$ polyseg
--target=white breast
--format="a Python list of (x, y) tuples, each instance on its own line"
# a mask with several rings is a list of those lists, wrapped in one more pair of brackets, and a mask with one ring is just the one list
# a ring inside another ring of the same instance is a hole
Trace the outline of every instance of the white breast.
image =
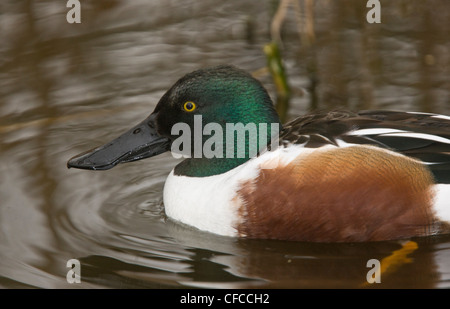
[(280, 148), (274, 151), (266, 153), (262, 156), (250, 160), (244, 164), (237, 167), (223, 174), (206, 177), (191, 177), (174, 175), (173, 170), (169, 175), (165, 183), (164, 192), (164, 202), (166, 215), (173, 219), (192, 226), (202, 230), (225, 236), (238, 236), (236, 228), (240, 222), (239, 209), (242, 201), (236, 199), (236, 193), (242, 183), (257, 177), (261, 168), (274, 168), (279, 164), (286, 165), (302, 153), (312, 151), (301, 147), (291, 147), (289, 148)]
[(226, 236), (236, 236), (236, 226), (238, 218), (238, 211), (237, 206), (233, 208), (231, 200), (237, 187), (237, 182), (227, 175), (228, 181), (224, 181), (224, 175), (204, 177), (196, 177), (178, 176), (172, 171), (169, 175), (165, 183), (164, 192), (164, 202), (166, 215), (173, 219), (195, 227), (201, 230), (207, 231)]

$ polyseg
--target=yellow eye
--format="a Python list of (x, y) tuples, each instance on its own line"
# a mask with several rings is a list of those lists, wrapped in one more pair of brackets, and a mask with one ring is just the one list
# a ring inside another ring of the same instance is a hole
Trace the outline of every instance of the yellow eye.
[(188, 101), (184, 103), (183, 107), (185, 111), (190, 112), (194, 111), (196, 109), (196, 105), (195, 103), (191, 101)]

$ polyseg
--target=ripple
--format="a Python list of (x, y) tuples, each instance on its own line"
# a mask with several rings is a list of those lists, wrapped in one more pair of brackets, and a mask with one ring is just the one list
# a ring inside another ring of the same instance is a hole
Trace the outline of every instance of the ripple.
[[(123, 1), (107, 9), (85, 6), (83, 25), (76, 27), (65, 22), (65, 9), (57, 0), (44, 2), (37, 6), (10, 1), (3, 7), (2, 18), (10, 27), (3, 27), (0, 66), (0, 287), (77, 288), (108, 287), (123, 288), (197, 287), (202, 288), (269, 288), (360, 287), (366, 277), (368, 259), (384, 259), (401, 246), (397, 241), (366, 244), (319, 244), (237, 239), (212, 235), (172, 221), (165, 216), (162, 195), (165, 178), (177, 162), (168, 154), (137, 162), (120, 165), (104, 173), (66, 169), (67, 158), (111, 139), (149, 114), (165, 91), (180, 76), (199, 67), (224, 63), (236, 64), (249, 71), (260, 69), (267, 63), (261, 48), (268, 40), (269, 9), (257, 1), (213, 2), (159, 1)], [(320, 81), (317, 93), (319, 108), (334, 108), (333, 102), (350, 108), (361, 107), (414, 110), (418, 108), (440, 113), (448, 113), (448, 42), (446, 33), (438, 29), (442, 23), (429, 23), (406, 12), (398, 19), (396, 3), (384, 3), (384, 29), (408, 29), (404, 31), (374, 32), (355, 23), (341, 22), (340, 17), (355, 20), (357, 10), (343, 10), (338, 6), (324, 6), (316, 5), (317, 53), (307, 54), (300, 44), (294, 16), (286, 21), (283, 35), (287, 70), (295, 93), (295, 87), (303, 89), (306, 95), (295, 95), (290, 113), (297, 116), (310, 108), (310, 82)], [(417, 240), (419, 249), (411, 254), (411, 262), (400, 266), (393, 274), (382, 278), (382, 287), (450, 288), (449, 237), (441, 236)], [(81, 262), (82, 282), (79, 287), (66, 283), (67, 261), (74, 258)], [(251, 16), (259, 16), (252, 20), (254, 40), (246, 41), (247, 22)], [(447, 21), (443, 4), (436, 3), (434, 17)], [(271, 94), (275, 93), (270, 76), (261, 79)], [(424, 7), (412, 5), (409, 11), (430, 13)], [(430, 47), (418, 59), (415, 50), (424, 46)], [(433, 58), (433, 63), (420, 64), (424, 55)], [(318, 70), (310, 72), (311, 63)]]

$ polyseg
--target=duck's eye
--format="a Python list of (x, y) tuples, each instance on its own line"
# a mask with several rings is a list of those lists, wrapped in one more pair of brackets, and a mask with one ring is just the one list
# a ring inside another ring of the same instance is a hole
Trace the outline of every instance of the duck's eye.
[(185, 111), (190, 112), (194, 111), (196, 109), (196, 105), (195, 103), (191, 101), (188, 101), (184, 103), (183, 107)]

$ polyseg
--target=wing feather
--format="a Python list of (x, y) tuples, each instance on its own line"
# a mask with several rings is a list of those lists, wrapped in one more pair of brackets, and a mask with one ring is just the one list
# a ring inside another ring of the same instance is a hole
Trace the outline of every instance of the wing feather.
[(369, 144), (392, 150), (402, 154), (419, 160), (426, 164), (434, 175), (437, 182), (450, 184), (450, 116), (425, 113), (416, 113), (389, 111), (363, 111), (358, 113), (343, 111), (333, 111), (333, 112), (305, 115), (286, 124), (283, 128), (280, 137), (284, 143), (302, 144), (306, 147), (315, 148), (331, 144), (338, 146), (344, 144)]

